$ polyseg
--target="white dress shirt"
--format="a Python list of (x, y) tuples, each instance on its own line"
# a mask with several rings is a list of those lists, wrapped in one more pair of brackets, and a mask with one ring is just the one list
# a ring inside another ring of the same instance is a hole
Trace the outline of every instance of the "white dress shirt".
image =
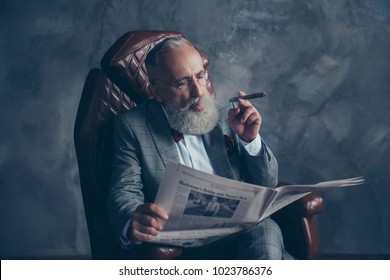
[[(180, 163), (198, 170), (211, 174), (215, 174), (214, 170), (211, 163), (206, 151), (201, 135), (192, 135), (184, 134), (183, 139), (176, 144), (180, 159)], [(250, 155), (256, 156), (260, 153), (262, 145), (260, 136), (258, 134), (257, 137), (250, 143), (240, 140), (241, 144)]]

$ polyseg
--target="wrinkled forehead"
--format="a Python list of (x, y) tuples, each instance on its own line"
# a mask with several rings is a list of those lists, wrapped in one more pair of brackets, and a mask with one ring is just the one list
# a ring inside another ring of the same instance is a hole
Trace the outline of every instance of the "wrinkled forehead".
[(188, 45), (184, 45), (177, 48), (175, 48), (167, 52), (161, 54), (159, 58), (159, 62), (157, 68), (160, 76), (168, 80), (172, 80), (193, 75), (195, 75), (200, 72), (204, 70), (203, 61), (198, 51), (193, 47)]

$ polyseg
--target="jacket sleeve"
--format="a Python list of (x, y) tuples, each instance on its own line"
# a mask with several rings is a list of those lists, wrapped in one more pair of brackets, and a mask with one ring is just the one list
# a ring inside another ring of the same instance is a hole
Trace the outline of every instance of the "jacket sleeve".
[(243, 175), (242, 173), (243, 180), (249, 183), (263, 186), (273, 188), (277, 186), (278, 180), (278, 164), (276, 159), (270, 148), (262, 141), (261, 149), (259, 154), (255, 156), (251, 156), (245, 149), (241, 149), (242, 151), (243, 169)]
[(120, 241), (123, 236), (123, 229), (127, 226), (133, 212), (139, 205), (144, 203), (143, 185), (141, 178), (141, 164), (140, 166), (139, 144), (130, 126), (127, 122), (125, 117), (119, 116), (114, 122), (114, 142), (112, 166), (111, 177), (108, 190), (107, 203), (108, 214), (115, 233)]

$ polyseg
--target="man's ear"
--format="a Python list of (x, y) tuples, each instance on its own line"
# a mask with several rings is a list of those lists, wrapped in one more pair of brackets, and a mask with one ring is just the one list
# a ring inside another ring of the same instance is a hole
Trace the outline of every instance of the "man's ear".
[(159, 102), (162, 102), (162, 99), (161, 92), (158, 86), (151, 84), (149, 84), (148, 88), (152, 95), (154, 99), (155, 99)]

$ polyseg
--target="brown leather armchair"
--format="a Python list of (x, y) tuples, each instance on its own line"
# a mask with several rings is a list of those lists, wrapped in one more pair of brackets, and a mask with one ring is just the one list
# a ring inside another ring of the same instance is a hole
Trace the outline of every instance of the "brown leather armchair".
[[(135, 249), (128, 252), (121, 249), (109, 224), (106, 208), (106, 194), (111, 168), (110, 163), (113, 143), (112, 120), (115, 116), (128, 110), (151, 96), (148, 90), (148, 81), (144, 65), (144, 61), (148, 52), (158, 43), (166, 38), (173, 36), (185, 36), (177, 32), (167, 31), (137, 31), (124, 34), (106, 53), (101, 61), (101, 69), (92, 69), (88, 75), (83, 90), (77, 114), (74, 131), (74, 138), (79, 170), (80, 181), (91, 246), (92, 256), (95, 259), (171, 259), (181, 255), (182, 249), (146, 244), (134, 247)], [(323, 204), (322, 198), (312, 193), (274, 214), (273, 218), (277, 221), (282, 230), (286, 248), (293, 256), (299, 259), (315, 259), (319, 252), (319, 240), (314, 215), (321, 212)], [(201, 52), (206, 68), (210, 60)], [(210, 90), (214, 92), (210, 82)]]

